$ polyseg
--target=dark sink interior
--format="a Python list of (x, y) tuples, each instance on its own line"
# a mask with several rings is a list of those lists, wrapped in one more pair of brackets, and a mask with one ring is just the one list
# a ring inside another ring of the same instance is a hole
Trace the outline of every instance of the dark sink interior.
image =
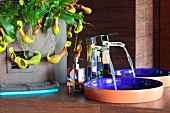
[[(169, 76), (170, 74), (170, 70), (155, 69), (151, 68), (138, 68), (134, 69), (136, 77), (156, 77), (165, 76)], [(132, 76), (133, 78), (133, 75), (131, 69), (124, 69), (120, 70), (115, 70), (115, 74), (119, 76), (121, 75), (122, 76)]]
[[(147, 79), (139, 78), (122, 78), (116, 77), (117, 90), (138, 90), (147, 89), (159, 87), (163, 85), (163, 83), (156, 80)], [(114, 90), (114, 86), (112, 78), (103, 78), (101, 79), (96, 79), (89, 81), (85, 83), (85, 86), (93, 88), (95, 88), (107, 90)]]

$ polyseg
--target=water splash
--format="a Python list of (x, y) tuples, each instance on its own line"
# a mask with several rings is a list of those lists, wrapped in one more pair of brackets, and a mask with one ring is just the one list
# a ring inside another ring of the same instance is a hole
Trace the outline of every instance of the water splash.
[(133, 75), (133, 77), (137, 76), (135, 75), (133, 63), (131, 58), (126, 48), (124, 46), (123, 48), (126, 53), (127, 57), (127, 58), (129, 62)]

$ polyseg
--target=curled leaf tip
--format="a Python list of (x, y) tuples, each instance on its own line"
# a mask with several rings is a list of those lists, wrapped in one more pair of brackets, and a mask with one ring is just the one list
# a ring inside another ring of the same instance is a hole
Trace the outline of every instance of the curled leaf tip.
[(17, 21), (17, 25), (20, 26), (22, 26), (22, 21)]
[(71, 41), (67, 41), (65, 45), (66, 47), (70, 47), (72, 43)]
[(72, 32), (67, 32), (67, 36), (68, 38), (72, 38)]
[(10, 47), (9, 50), (10, 53), (13, 53), (14, 51), (13, 47)]
[(38, 20), (39, 25), (41, 23), (42, 23), (42, 18)]
[(74, 14), (76, 11), (75, 6), (74, 8), (73, 4), (67, 4), (66, 10), (72, 14)]
[(25, 0), (19, 0), (20, 5), (22, 5), (23, 7), (24, 1)]

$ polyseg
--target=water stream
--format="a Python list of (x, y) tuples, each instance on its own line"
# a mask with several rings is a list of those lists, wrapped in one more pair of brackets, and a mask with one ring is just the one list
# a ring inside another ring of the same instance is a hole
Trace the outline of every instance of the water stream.
[(129, 62), (133, 75), (134, 78), (135, 76), (135, 75), (133, 63), (131, 58), (126, 48), (124, 47), (123, 46), (125, 53), (126, 51), (127, 58)]
[(114, 85), (114, 89), (117, 90), (117, 86), (116, 82), (115, 73), (114, 69), (113, 64), (110, 57), (109, 51), (105, 50), (104, 50), (106, 53), (109, 59), (109, 65), (111, 72)]
[[(113, 80), (115, 90), (117, 90), (117, 87), (115, 75), (114, 67), (110, 57), (109, 51), (105, 50), (104, 49), (104, 53), (105, 51), (109, 59), (109, 65), (111, 72)], [(131, 68), (133, 75), (134, 78), (135, 76), (135, 75), (133, 63), (131, 58), (126, 48), (124, 46), (123, 48), (126, 53), (127, 57), (127, 58)]]

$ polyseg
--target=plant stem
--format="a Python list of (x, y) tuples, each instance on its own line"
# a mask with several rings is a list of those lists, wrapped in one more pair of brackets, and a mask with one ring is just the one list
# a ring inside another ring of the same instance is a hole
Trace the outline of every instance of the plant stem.
[(52, 49), (55, 49), (56, 44), (58, 41), (60, 33), (57, 35), (57, 38), (55, 38), (55, 41), (53, 45)]
[(24, 56), (27, 60), (28, 58), (26, 54), (26, 50), (25, 52), (24, 46), (21, 45), (22, 49), (24, 53)]
[(77, 32), (76, 36), (74, 48), (74, 53), (76, 51), (77, 41), (78, 37), (78, 33)]
[(22, 43), (17, 39), (17, 40), (21, 45), (25, 47), (31, 52), (33, 52), (29, 47)]
[(73, 87), (75, 91), (75, 60), (76, 60), (74, 56), (74, 52), (76, 51), (77, 44), (78, 34), (77, 32), (76, 36), (74, 48), (73, 55), (73, 65), (72, 69), (74, 70), (73, 73)]

